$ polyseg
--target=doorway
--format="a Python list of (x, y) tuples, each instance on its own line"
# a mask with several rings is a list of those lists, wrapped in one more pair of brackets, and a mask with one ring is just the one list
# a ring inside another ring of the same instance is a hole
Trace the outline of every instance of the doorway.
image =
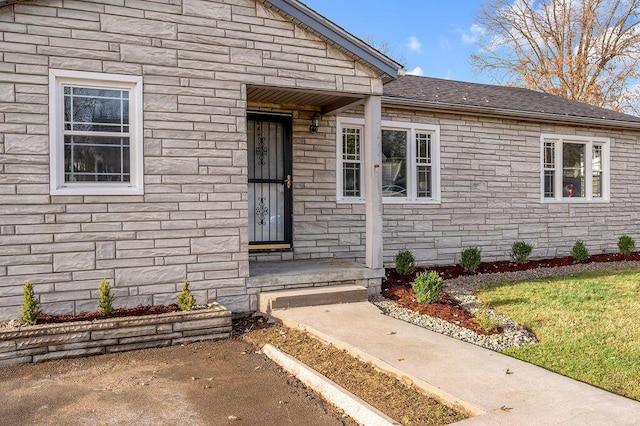
[(248, 153), (248, 195), (249, 217), (249, 250), (292, 250), (292, 118), (287, 115), (249, 113), (247, 117)]

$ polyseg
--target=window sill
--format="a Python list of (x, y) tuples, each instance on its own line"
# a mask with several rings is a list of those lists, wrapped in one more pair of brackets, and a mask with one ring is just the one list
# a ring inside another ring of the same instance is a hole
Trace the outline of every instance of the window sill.
[(542, 199), (541, 202), (543, 204), (606, 204), (610, 203), (610, 199), (574, 199), (568, 198), (570, 199)]
[[(442, 204), (440, 200), (401, 200), (383, 199), (382, 204), (385, 205), (438, 205)], [(350, 200), (346, 199), (337, 200), (337, 204), (365, 204), (367, 200), (359, 199)]]
[(397, 199), (399, 200), (391, 199), (383, 199), (383, 205), (394, 205), (398, 204), (419, 205), (437, 205), (442, 204), (440, 200), (429, 199), (421, 200), (415, 200)]
[(144, 190), (142, 188), (127, 186), (117, 186), (95, 185), (87, 186), (84, 185), (80, 186), (68, 186), (50, 190), (50, 195), (54, 196), (77, 195), (85, 195), (89, 196), (98, 195), (112, 196), (125, 195), (144, 195)]

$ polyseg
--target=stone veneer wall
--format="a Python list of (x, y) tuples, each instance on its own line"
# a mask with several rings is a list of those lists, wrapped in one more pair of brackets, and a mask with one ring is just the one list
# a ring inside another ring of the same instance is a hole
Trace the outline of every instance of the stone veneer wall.
[(93, 355), (173, 345), (187, 342), (227, 338), (231, 335), (232, 324), (230, 311), (218, 304), (214, 304), (209, 309), (134, 317), (113, 318), (93, 321), (25, 326), (18, 329), (0, 329), (0, 366), (5, 365), (45, 361), (55, 359)]
[(296, 111), (285, 105), (269, 108), (256, 104), (254, 109), (267, 112), (275, 111), (292, 113), (293, 117), (293, 252), (251, 253), (250, 259), (256, 261), (279, 260), (323, 259), (332, 258), (353, 260), (363, 264), (365, 245), (364, 232), (365, 204), (344, 204), (336, 202), (336, 155), (335, 116), (322, 117), (318, 132), (313, 135), (309, 133), (310, 118), (313, 111)]
[[(95, 310), (99, 280), (110, 279), (118, 306), (170, 303), (186, 278), (199, 302), (217, 300), (235, 311), (249, 311), (251, 296), (247, 294), (248, 260), (247, 222), (246, 85), (251, 84), (332, 92), (381, 93), (381, 81), (375, 72), (255, 0), (173, 0), (139, 1), (117, 0), (93, 1), (31, 0), (0, 6), (0, 320), (17, 317), (23, 283), (32, 282), (46, 312), (54, 314)], [(144, 196), (49, 196), (49, 151), (48, 74), (50, 68), (142, 76), (144, 87)]]
[[(639, 239), (640, 200), (637, 196), (640, 192), (640, 151), (638, 147), (638, 132), (609, 130), (462, 115), (422, 112), (384, 107), (382, 119), (440, 125), (441, 134), (441, 204), (384, 204), (384, 252), (386, 265), (392, 265), (395, 254), (402, 249), (411, 249), (420, 264), (451, 264), (458, 261), (460, 252), (465, 248), (475, 246), (482, 248), (483, 260), (507, 259), (513, 241), (524, 240), (534, 245), (534, 257), (566, 256), (577, 239), (583, 239), (592, 253), (615, 250), (618, 237), (624, 233)], [(337, 204), (335, 192), (336, 165), (335, 118), (326, 116), (319, 133), (311, 138), (308, 134), (294, 141), (295, 158), (294, 163), (294, 252), (284, 256), (299, 259), (331, 257), (350, 258), (360, 261), (364, 258), (364, 204)], [(540, 133), (610, 137), (611, 203), (541, 203), (540, 198)]]

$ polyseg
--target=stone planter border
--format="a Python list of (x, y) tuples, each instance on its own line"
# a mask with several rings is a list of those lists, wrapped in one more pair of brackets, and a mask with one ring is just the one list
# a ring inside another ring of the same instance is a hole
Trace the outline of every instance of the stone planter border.
[(54, 324), (45, 324), (0, 330), (0, 365), (6, 365), (36, 362), (55, 359), (84, 356), (174, 345), (194, 341), (230, 338), (232, 325), (231, 312), (221, 305), (214, 302), (210, 308), (186, 312), (182, 311), (154, 315), (123, 317)]

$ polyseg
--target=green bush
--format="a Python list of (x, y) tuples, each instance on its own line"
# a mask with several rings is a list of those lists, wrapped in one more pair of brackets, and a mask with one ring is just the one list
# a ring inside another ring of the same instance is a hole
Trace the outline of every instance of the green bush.
[(411, 251), (407, 250), (401, 250), (396, 254), (395, 259), (395, 268), (397, 273), (401, 275), (407, 275), (412, 274), (415, 270), (415, 260), (414, 256)]
[(461, 254), (459, 264), (465, 271), (470, 272), (475, 272), (481, 262), (481, 249), (476, 247), (472, 247), (464, 250)]
[(185, 281), (181, 292), (176, 295), (176, 300), (180, 310), (185, 311), (191, 311), (195, 303), (195, 298), (190, 292), (188, 287), (189, 285), (188, 281)]
[(628, 255), (634, 252), (635, 250), (635, 240), (629, 236), (627, 235), (622, 235), (618, 240), (617, 244), (619, 249), (619, 252), (624, 255)]
[(531, 245), (523, 241), (517, 241), (513, 243), (512, 248), (510, 254), (511, 258), (518, 264), (523, 264), (528, 262), (529, 257), (531, 254), (533, 249)]
[(99, 299), (98, 304), (100, 313), (106, 316), (110, 315), (113, 311), (113, 297), (111, 294), (111, 287), (109, 283), (106, 279), (103, 279), (100, 284), (99, 291)]
[(23, 287), (23, 303), (19, 315), (19, 322), (22, 324), (36, 324), (38, 315), (40, 314), (40, 309), (38, 300), (36, 298), (34, 290), (32, 284), (26, 282)]
[(422, 272), (417, 275), (415, 280), (412, 284), (416, 299), (420, 303), (432, 303), (440, 300), (443, 289), (443, 279), (434, 271), (427, 272)]
[(571, 254), (574, 259), (579, 262), (585, 262), (589, 257), (589, 253), (584, 242), (581, 240), (577, 240), (573, 247), (572, 246)]

